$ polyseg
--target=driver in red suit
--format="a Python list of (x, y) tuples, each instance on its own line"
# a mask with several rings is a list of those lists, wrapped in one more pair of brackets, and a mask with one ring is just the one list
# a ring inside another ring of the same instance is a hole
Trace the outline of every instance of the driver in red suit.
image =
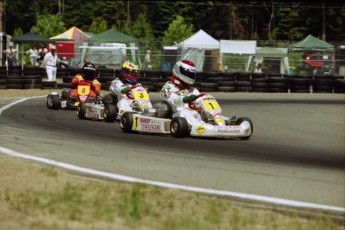
[(82, 74), (77, 74), (72, 80), (71, 85), (73, 89), (71, 92), (70, 96), (73, 98), (77, 96), (78, 92), (77, 91), (78, 84), (81, 82), (87, 82), (91, 84), (91, 90), (95, 92), (96, 96), (98, 97), (100, 96), (101, 84), (96, 78), (96, 69), (95, 65), (91, 62), (88, 62), (84, 64), (82, 68)]

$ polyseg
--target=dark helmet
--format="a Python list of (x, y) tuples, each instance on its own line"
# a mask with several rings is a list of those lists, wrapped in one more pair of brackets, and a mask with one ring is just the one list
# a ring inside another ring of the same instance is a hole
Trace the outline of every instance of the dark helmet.
[(129, 82), (129, 83), (134, 85), (137, 83), (139, 75), (139, 66), (137, 62), (132, 60), (126, 60), (122, 65), (121, 80)]
[(88, 62), (84, 64), (82, 68), (83, 74), (85, 79), (88, 80), (93, 80), (95, 78), (96, 74), (96, 69), (95, 65), (91, 62)]
[(173, 74), (172, 81), (176, 84), (182, 87), (189, 87), (195, 82), (196, 74), (196, 68), (193, 62), (192, 62), (188, 60), (181, 60), (176, 63), (173, 68)]

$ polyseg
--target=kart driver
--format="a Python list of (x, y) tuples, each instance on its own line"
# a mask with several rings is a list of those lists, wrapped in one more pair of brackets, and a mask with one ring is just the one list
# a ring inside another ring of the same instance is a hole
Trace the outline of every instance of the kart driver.
[(80, 82), (87, 82), (91, 83), (91, 90), (93, 90), (96, 94), (97, 97), (100, 97), (101, 83), (96, 79), (96, 69), (95, 65), (91, 62), (88, 62), (84, 64), (82, 68), (82, 74), (77, 74), (72, 80), (71, 84), (73, 89), (71, 92), (70, 96), (73, 98), (75, 97), (76, 98), (78, 93), (77, 91), (77, 87)]
[(119, 120), (124, 112), (128, 111), (132, 111), (131, 104), (134, 103), (133, 99), (134, 99), (131, 92), (131, 89), (136, 86), (143, 86), (138, 82), (139, 70), (139, 66), (137, 62), (133, 60), (125, 60), (122, 65), (121, 72), (120, 76), (111, 82), (109, 90), (116, 95), (117, 95), (118, 101), (117, 105), (119, 113), (118, 114), (117, 119)]
[[(162, 88), (160, 93), (160, 97), (170, 105), (173, 114), (172, 117), (179, 116), (184, 117), (188, 123), (192, 123), (199, 122), (203, 120), (200, 114), (197, 110), (193, 110), (189, 108), (188, 103), (192, 103), (201, 95), (198, 89), (191, 86), (195, 82), (196, 74), (196, 69), (194, 63), (188, 60), (181, 60), (176, 63), (173, 68), (173, 76), (171, 77), (171, 81), (166, 82)], [(230, 122), (229, 118), (221, 115), (222, 114), (212, 114), (216, 123), (224, 123), (224, 119), (225, 120)], [(206, 121), (205, 117), (203, 121)]]

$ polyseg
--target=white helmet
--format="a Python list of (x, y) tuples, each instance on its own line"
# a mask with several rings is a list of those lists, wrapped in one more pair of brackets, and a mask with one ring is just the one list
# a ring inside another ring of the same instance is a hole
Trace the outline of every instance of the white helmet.
[(194, 63), (188, 60), (180, 60), (182, 61), (178, 61), (174, 66), (172, 71), (174, 76), (172, 78), (172, 82), (173, 82), (178, 85), (185, 87), (189, 87), (190, 86), (195, 82), (196, 74), (196, 69)]

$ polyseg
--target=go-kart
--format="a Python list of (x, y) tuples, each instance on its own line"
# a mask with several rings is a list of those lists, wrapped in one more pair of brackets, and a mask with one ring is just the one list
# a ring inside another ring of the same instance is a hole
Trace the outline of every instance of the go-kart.
[(183, 114), (186, 110), (184, 112), (180, 111), (172, 114), (170, 105), (165, 102), (153, 105), (156, 110), (155, 113), (147, 114), (132, 112), (127, 112), (122, 115), (120, 122), (120, 126), (123, 132), (127, 133), (134, 132), (165, 134), (170, 134), (174, 137), (178, 138), (182, 138), (187, 136), (198, 137), (229, 138), (228, 139), (234, 138), (249, 139), (253, 132), (253, 123), (249, 118), (243, 117), (224, 120), (224, 118), (221, 114), (222, 110), (215, 98), (208, 94), (200, 94), (194, 102), (185, 105), (192, 114), (194, 110), (200, 115), (200, 119), (196, 119), (195, 123), (188, 123), (186, 118)]
[(82, 81), (78, 84), (77, 89), (77, 93), (76, 95), (72, 94), (72, 89), (66, 89), (66, 88), (62, 90), (61, 96), (56, 92), (52, 92), (48, 95), (46, 100), (46, 104), (49, 109), (57, 110), (61, 108), (62, 109), (76, 109), (80, 102), (83, 102), (92, 101), (96, 99), (96, 94), (91, 88), (91, 83)]
[(117, 106), (118, 100), (117, 96), (115, 93), (111, 93), (104, 96), (103, 101), (104, 104), (107, 105), (111, 104), (115, 106), (116, 106), (117, 116), (116, 120), (120, 121), (122, 115), (126, 112), (146, 113), (146, 114), (152, 112), (151, 110), (153, 107), (151, 102), (150, 101), (149, 95), (147, 91), (141, 84), (139, 84), (131, 86), (131, 90), (126, 94), (127, 96), (131, 101), (130, 105), (129, 103), (130, 108), (128, 111), (124, 110), (119, 110)]
[(95, 100), (88, 102), (80, 102), (77, 107), (77, 116), (81, 119), (102, 120), (106, 121), (107, 122), (114, 122), (116, 118), (117, 114), (117, 110), (115, 106), (111, 104), (103, 104), (102, 99), (101, 97), (97, 97)]

